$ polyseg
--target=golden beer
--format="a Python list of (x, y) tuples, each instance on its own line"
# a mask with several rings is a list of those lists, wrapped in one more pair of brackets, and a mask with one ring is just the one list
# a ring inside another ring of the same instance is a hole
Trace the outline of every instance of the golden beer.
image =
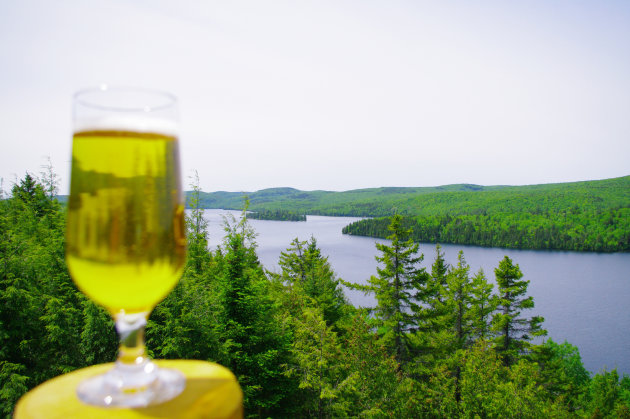
[(171, 291), (181, 275), (185, 261), (185, 243), (184, 210), (181, 186), (177, 138), (172, 135), (121, 130), (84, 130), (74, 134), (72, 154), (72, 174), (66, 233), (66, 258), (68, 267), (77, 286), (91, 299), (107, 308), (112, 314), (148, 312)]

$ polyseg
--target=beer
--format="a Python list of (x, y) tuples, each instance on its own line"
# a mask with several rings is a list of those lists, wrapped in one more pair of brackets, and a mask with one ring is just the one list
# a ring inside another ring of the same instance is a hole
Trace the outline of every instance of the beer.
[(181, 275), (185, 261), (185, 228), (179, 164), (178, 140), (175, 135), (127, 130), (123, 124), (123, 130), (102, 129), (82, 130), (75, 133), (73, 138), (71, 194), (69, 199), (66, 235), (66, 258), (68, 267), (76, 284), (89, 298), (105, 307), (113, 314), (123, 311), (127, 313), (148, 312), (171, 291)]

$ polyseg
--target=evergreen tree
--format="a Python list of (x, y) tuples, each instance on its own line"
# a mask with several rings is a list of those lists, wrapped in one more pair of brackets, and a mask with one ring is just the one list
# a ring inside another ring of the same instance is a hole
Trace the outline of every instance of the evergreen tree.
[(534, 316), (530, 318), (521, 317), (521, 310), (534, 308), (533, 296), (526, 296), (529, 281), (521, 280), (523, 276), (519, 266), (514, 264), (506, 255), (495, 270), (498, 293), (497, 313), (492, 318), (492, 330), (497, 334), (496, 341), (496, 348), (502, 356), (506, 365), (512, 365), (516, 360), (518, 355), (530, 349), (530, 340), (535, 336), (544, 336), (547, 332), (540, 326), (544, 320), (541, 316)]
[(505, 366), (498, 355), (491, 347), (487, 341), (481, 340), (466, 351), (462, 368), (460, 413), (460, 417), (474, 418), (478, 417), (489, 418), (557, 418), (570, 417), (563, 405), (546, 400), (543, 389), (538, 385), (539, 378), (536, 364), (523, 359), (509, 367)]
[(496, 309), (498, 302), (496, 297), (493, 293), (494, 284), (488, 282), (482, 269), (480, 269), (472, 279), (470, 286), (471, 301), (470, 314), (475, 339), (485, 339), (490, 336), (490, 329), (491, 315)]
[(604, 370), (594, 376), (590, 383), (588, 391), (588, 397), (589, 401), (588, 410), (590, 417), (597, 418), (613, 418), (630, 417), (629, 405), (623, 400), (622, 395), (624, 390), (619, 379), (618, 372), (614, 369), (611, 371)]
[(461, 368), (460, 362), (461, 352), (472, 344), (474, 332), (474, 314), (472, 310), (472, 285), (469, 275), (470, 268), (464, 257), (463, 251), (459, 251), (456, 265), (451, 267), (447, 275), (446, 286), (444, 290), (445, 323), (446, 329), (449, 333), (445, 342), (448, 359), (446, 361), (452, 372), (454, 379), (455, 400), (459, 402), (461, 398), (460, 390)]
[(186, 217), (186, 227), (188, 251), (186, 270), (197, 275), (201, 275), (211, 262), (211, 255), (208, 249), (208, 232), (207, 230), (208, 224), (204, 217), (204, 210), (201, 206), (200, 196), (201, 190), (199, 183), (198, 173), (195, 171), (190, 184), (192, 190), (187, 196), (187, 205), (191, 212)]
[(326, 323), (319, 309), (315, 307), (304, 307), (296, 316), (287, 318), (291, 323), (294, 339), (291, 349), (291, 353), (293, 360), (287, 372), (288, 376), (298, 378), (301, 392), (298, 416), (305, 417), (337, 417), (348, 408), (340, 396), (340, 384), (345, 377), (342, 347), (336, 334)]
[(111, 315), (90, 300), (86, 299), (82, 302), (84, 326), (80, 334), (81, 342), (80, 350), (87, 365), (111, 362), (115, 360), (119, 344), (119, 340), (115, 330), (114, 322)]
[[(540, 328), (541, 317), (524, 318), (521, 311), (534, 307), (519, 267), (506, 257), (496, 270), (498, 291), (496, 298), (482, 271), (472, 278), (461, 251), (456, 265), (449, 268), (438, 245), (430, 277), (419, 265), (422, 259), (398, 216), (390, 220), (390, 244), (379, 246), (379, 271), (363, 289), (376, 295), (378, 304), (372, 317), (345, 304), (335, 274), (314, 240), (293, 242), (281, 258), (282, 271), (269, 281), (256, 256), (255, 234), (244, 219), (227, 221), (225, 241), (216, 253), (207, 250), (207, 234), (200, 206), (189, 203), (192, 209), (188, 221), (189, 261), (181, 282), (153, 312), (146, 331), (148, 348), (159, 358), (193, 358), (220, 362), (234, 371), (244, 391), (247, 416), (265, 417), (576, 417), (630, 417), (630, 377), (619, 377), (616, 371), (604, 371), (591, 379), (582, 364), (577, 348), (566, 343), (559, 345), (550, 340), (539, 346), (530, 345), (531, 337), (545, 332)], [(48, 187), (28, 175), (13, 187), (10, 198), (0, 200), (0, 415), (10, 415), (18, 398), (32, 387), (59, 374), (93, 363), (112, 361), (118, 343), (110, 316), (77, 291), (64, 264), (64, 209), (50, 196)], [(495, 345), (483, 339), (497, 333)], [(488, 318), (497, 307), (489, 330)]]
[(219, 295), (220, 309), (217, 326), (221, 341), (224, 346), (222, 363), (232, 370), (237, 377), (243, 389), (245, 408), (250, 414), (267, 415), (273, 416), (286, 413), (287, 406), (291, 404), (291, 396), (295, 389), (293, 382), (285, 373), (291, 342), (291, 338), (287, 330), (282, 327), (282, 323), (274, 320), (277, 315), (274, 302), (271, 297), (270, 284), (265, 276), (255, 251), (255, 234), (247, 222), (244, 213), (238, 222), (234, 219), (226, 220), (226, 233), (221, 254), (217, 254), (214, 258), (223, 258), (218, 263), (221, 269)]
[(540, 375), (540, 382), (545, 390), (545, 396), (551, 401), (561, 399), (570, 412), (582, 411), (586, 408), (585, 398), (591, 380), (590, 375), (583, 365), (578, 349), (566, 341), (562, 344), (558, 344), (551, 339), (547, 339), (544, 344), (533, 347), (530, 358), (539, 365)]
[(314, 304), (322, 310), (326, 323), (330, 326), (334, 325), (342, 316), (347, 303), (340, 281), (336, 276), (330, 265), (327, 258), (322, 255), (315, 238), (311, 237), (308, 242), (295, 239), (291, 242), (291, 247), (280, 254), (279, 265), (282, 270), (280, 279), (289, 283), (294, 287), (298, 287), (309, 297), (313, 300)]
[(151, 350), (154, 357), (170, 359), (198, 359), (212, 361), (217, 361), (223, 357), (224, 348), (220, 341), (218, 319), (220, 308), (215, 281), (215, 272), (211, 269), (205, 272), (210, 278), (190, 272), (186, 273), (174, 290), (155, 308), (150, 317), (147, 327), (147, 347)]
[(438, 309), (443, 302), (443, 296), (444, 290), (447, 284), (447, 275), (449, 270), (449, 266), (444, 259), (444, 253), (440, 250), (442, 249), (439, 243), (436, 246), (436, 257), (431, 269), (431, 273), (428, 288), (432, 291), (428, 302), (433, 308)]
[(12, 189), (13, 206), (16, 211), (31, 211), (35, 217), (40, 218), (56, 208), (46, 195), (44, 188), (36, 179), (27, 172), (24, 178), (20, 182), (19, 184), (15, 184)]
[(447, 284), (445, 296), (445, 301), (449, 308), (449, 315), (450, 319), (449, 323), (453, 333), (455, 349), (463, 349), (470, 343), (472, 334), (471, 309), (471, 284), (469, 276), (470, 266), (466, 263), (463, 252), (461, 250), (458, 255), (458, 264), (450, 270), (447, 276)]
[(59, 176), (55, 173), (50, 157), (47, 157), (47, 163), (41, 166), (42, 170), (43, 169), (40, 173), (40, 181), (43, 188), (48, 198), (52, 200), (56, 197), (60, 181)]
[(427, 277), (426, 292), (423, 303), (425, 303), (421, 310), (424, 312), (421, 316), (425, 321), (424, 331), (429, 331), (434, 334), (438, 334), (447, 328), (446, 324), (449, 313), (449, 308), (445, 300), (447, 298), (448, 276), (450, 268), (449, 264), (445, 260), (441, 245), (436, 244), (436, 257), (431, 268), (431, 274)]
[(76, 289), (67, 271), (64, 260), (64, 214), (57, 201), (47, 197), (42, 186), (28, 173), (20, 182), (13, 186), (11, 197), (0, 202), (0, 363), (4, 376), (0, 396), (0, 411), (10, 412), (15, 402), (24, 391), (56, 375), (84, 366), (86, 362), (82, 354), (79, 335), (83, 327), (83, 320), (81, 302), (84, 298)]
[(449, 298), (448, 282), (450, 267), (444, 257), (441, 246), (436, 244), (436, 257), (431, 269), (431, 274), (427, 276), (427, 281), (423, 291), (418, 294), (419, 304), (415, 311), (417, 322), (416, 333), (412, 336), (417, 352), (415, 370), (416, 375), (429, 377), (435, 374), (430, 370), (450, 355), (453, 348), (453, 305)]
[(404, 365), (411, 359), (412, 351), (409, 333), (418, 323), (417, 315), (421, 310), (418, 301), (423, 299), (423, 295), (426, 291), (426, 284), (428, 276), (424, 268), (419, 266), (424, 256), (418, 254), (418, 245), (410, 237), (411, 229), (404, 229), (402, 225), (402, 217), (396, 213), (391, 219), (389, 229), (391, 233), (388, 237), (390, 245), (378, 243), (375, 245), (382, 255), (375, 257), (382, 266), (377, 267), (378, 276), (372, 276), (368, 281), (369, 285), (362, 288), (365, 291), (374, 293), (377, 301), (377, 306), (374, 311), (379, 327), (379, 333), (384, 344), (400, 365)]
[(208, 249), (208, 224), (204, 217), (204, 210), (201, 206), (199, 179), (196, 170), (190, 184), (191, 192), (187, 194), (187, 206), (190, 210), (186, 216), (186, 234), (188, 251), (186, 265), (182, 278), (175, 288), (153, 311), (147, 325), (147, 347), (156, 357), (171, 359), (200, 359), (214, 361), (223, 358), (224, 348), (220, 342), (217, 323), (220, 310), (218, 297), (220, 284), (217, 278), (221, 276), (221, 269), (213, 259), (212, 254)]
[[(393, 412), (407, 401), (402, 398), (395, 398), (399, 382), (399, 364), (383, 345), (384, 341), (372, 332), (370, 323), (362, 313), (356, 313), (351, 322), (346, 333), (346, 338), (343, 344), (344, 354), (342, 358), (343, 365), (346, 369), (346, 377), (339, 385), (340, 398), (338, 412), (334, 417), (368, 417), (375, 418), (380, 417), (393, 416)], [(411, 417), (407, 415), (397, 415), (401, 417)]]

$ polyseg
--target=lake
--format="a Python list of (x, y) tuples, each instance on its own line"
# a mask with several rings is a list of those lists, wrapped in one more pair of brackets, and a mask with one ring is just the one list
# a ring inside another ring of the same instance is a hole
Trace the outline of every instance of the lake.
[[(615, 368), (621, 373), (630, 373), (630, 253), (615, 253), (611, 254), (549, 251), (518, 250), (444, 244), (443, 249), (447, 262), (455, 264), (458, 252), (462, 249), (473, 274), (482, 268), (490, 281), (494, 282), (494, 270), (505, 254), (519, 265), (526, 279), (530, 281), (528, 293), (534, 297), (535, 308), (524, 312), (524, 316), (540, 315), (545, 318), (544, 326), (549, 332), (548, 336), (560, 343), (566, 340), (579, 348), (585, 367), (592, 372)], [(307, 222), (293, 222), (249, 220), (257, 233), (258, 255), (264, 266), (271, 271), (277, 271), (280, 252), (287, 249), (293, 239), (308, 240), (312, 235), (316, 238), (322, 253), (328, 257), (332, 267), (339, 277), (351, 282), (365, 283), (370, 276), (376, 274), (376, 242), (386, 243), (384, 240), (340, 234), (342, 227), (360, 218), (345, 217), (307, 216)], [(223, 239), (222, 214), (229, 212), (222, 210), (205, 210), (205, 218), (209, 221), (210, 247), (215, 248)], [(357, 291), (345, 290), (349, 301), (356, 306), (373, 306), (374, 299)], [(420, 250), (425, 256), (423, 265), (429, 270), (435, 258), (435, 244), (420, 244)], [(229, 211), (238, 217), (239, 212)]]

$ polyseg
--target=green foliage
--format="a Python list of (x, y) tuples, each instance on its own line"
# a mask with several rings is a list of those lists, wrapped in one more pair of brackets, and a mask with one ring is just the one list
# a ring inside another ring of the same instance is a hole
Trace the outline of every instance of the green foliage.
[(534, 336), (544, 336), (547, 332), (540, 326), (544, 320), (541, 316), (535, 316), (528, 319), (521, 316), (521, 311), (525, 309), (532, 309), (534, 305), (533, 297), (526, 295), (529, 281), (521, 280), (523, 275), (518, 265), (514, 265), (511, 259), (507, 256), (499, 263), (499, 267), (495, 269), (498, 290), (497, 311), (492, 319), (492, 329), (497, 335), (495, 340), (497, 348), (507, 365), (513, 364), (517, 359), (519, 354), (526, 352), (531, 346), (529, 342)]
[[(448, 291), (448, 278), (450, 270), (449, 264), (445, 260), (439, 243), (436, 247), (436, 257), (431, 269), (431, 273), (428, 277), (421, 299), (423, 304), (419, 304), (416, 311), (418, 323), (416, 327), (419, 333), (414, 336), (415, 345), (419, 353), (423, 354), (425, 358), (436, 358), (441, 359), (445, 357), (452, 347), (453, 341), (452, 314), (453, 302), (448, 300), (446, 295)], [(425, 363), (431, 361), (424, 359)]]
[(300, 410), (303, 415), (309, 417), (332, 417), (343, 415), (349, 408), (341, 396), (342, 387), (340, 385), (345, 375), (343, 359), (343, 353), (340, 342), (335, 332), (326, 323), (320, 311), (316, 308), (306, 307), (295, 317), (288, 317), (293, 331), (294, 342), (290, 349), (292, 360), (286, 373), (290, 377), (298, 377), (301, 402)]
[(12, 189), (12, 197), (11, 204), (16, 206), (15, 210), (21, 210), (30, 212), (37, 217), (41, 217), (49, 213), (54, 210), (54, 203), (47, 197), (43, 186), (34, 178), (28, 173), (27, 173), (24, 178), (19, 184), (15, 184)]
[[(428, 215), (406, 218), (405, 223), (412, 228), (414, 240), (420, 242), (436, 242), (523, 249), (555, 249), (583, 251), (613, 252), (630, 250), (630, 207), (590, 210), (574, 208), (558, 214), (552, 210), (542, 214), (523, 212), (498, 212), (490, 214)], [(376, 237), (384, 237), (384, 230), (389, 218), (361, 220), (344, 227), (343, 233)]]
[(628, 399), (630, 387), (630, 377), (625, 376), (620, 380), (616, 370), (609, 371), (603, 370), (602, 372), (594, 376), (588, 387), (586, 399), (588, 401), (586, 410), (589, 417), (596, 418), (613, 418), (630, 417), (630, 404)]
[(464, 257), (463, 250), (458, 253), (458, 263), (448, 272), (444, 296), (448, 306), (447, 313), (450, 318), (448, 323), (452, 329), (455, 348), (460, 349), (467, 347), (472, 340), (473, 332), (471, 306), (471, 299), (472, 285), (470, 281), (469, 272), (470, 268), (466, 262)]
[[(387, 217), (392, 215), (392, 207), (405, 217), (406, 228), (413, 228), (412, 238), (417, 242), (449, 243), (525, 249), (555, 249), (604, 252), (630, 251), (630, 176), (605, 180), (525, 186), (506, 186), (452, 185), (430, 188), (383, 188), (365, 189), (342, 192), (318, 191), (305, 192), (289, 188), (266, 189), (249, 194), (252, 211), (271, 211), (280, 210), (300, 214), (336, 215), (374, 217)], [(344, 233), (384, 238), (389, 235), (388, 227), (390, 220), (383, 218), (371, 218), (350, 225), (344, 229)], [(242, 193), (216, 192), (200, 194), (201, 205), (206, 208), (238, 209), (241, 205)]]
[[(113, 361), (119, 344), (112, 317), (102, 308), (98, 306), (88, 299), (82, 301), (84, 325), (80, 334), (81, 341), (80, 346), (81, 353), (87, 365), (99, 364)], [(76, 333), (76, 330), (70, 330), (71, 333)]]
[(490, 327), (491, 315), (496, 309), (499, 302), (497, 297), (493, 293), (494, 285), (488, 282), (482, 269), (480, 269), (472, 279), (470, 286), (470, 298), (471, 304), (469, 313), (473, 334), (476, 339), (486, 339), (490, 334)]
[(247, 213), (247, 218), (251, 219), (264, 220), (289, 221), (306, 221), (306, 214), (299, 214), (289, 211), (278, 209), (274, 210), (262, 210), (254, 211)]
[[(262, 209), (273, 210), (278, 209), (305, 214), (382, 217), (393, 215), (392, 208), (397, 208), (398, 213), (408, 216), (447, 215), (514, 213), (545, 214), (551, 212), (561, 214), (580, 211), (592, 211), (630, 207), (630, 198), (627, 193), (630, 183), (630, 176), (593, 181), (521, 186), (448, 185), (439, 187), (413, 188), (378, 188), (354, 190), (342, 192), (320, 191), (302, 191), (290, 188), (268, 189), (247, 193), (251, 203), (251, 210), (256, 211)], [(243, 192), (200, 193), (201, 207), (208, 208), (241, 209)]]
[(200, 204), (200, 197), (201, 190), (199, 184), (199, 179), (198, 174), (196, 170), (191, 180), (192, 191), (187, 196), (187, 205), (191, 210), (186, 216), (186, 220), (188, 255), (186, 269), (186, 273), (201, 275), (203, 270), (210, 262), (211, 256), (208, 250), (208, 243), (207, 222), (204, 218), (204, 211)]
[(279, 265), (283, 272), (275, 278), (301, 290), (311, 299), (305, 304), (314, 305), (320, 309), (328, 325), (333, 326), (341, 319), (344, 309), (348, 305), (341, 287), (341, 282), (336, 276), (329, 263), (327, 258), (322, 255), (315, 238), (311, 237), (309, 241), (300, 241), (294, 238), (290, 248), (280, 254)]
[(434, 307), (438, 304), (444, 303), (443, 302), (442, 294), (447, 285), (447, 274), (449, 270), (449, 266), (444, 259), (444, 254), (441, 250), (440, 244), (436, 244), (436, 257), (431, 269), (431, 275), (429, 280), (428, 287), (431, 291), (428, 302)]
[(530, 359), (539, 365), (540, 375), (539, 381), (542, 385), (549, 400), (561, 400), (570, 412), (579, 412), (585, 409), (585, 398), (591, 379), (590, 375), (583, 365), (578, 348), (565, 341), (564, 343), (558, 344), (551, 339), (547, 339), (544, 344), (533, 347)]
[(568, 413), (562, 406), (546, 400), (544, 390), (538, 383), (538, 370), (537, 365), (522, 359), (507, 368), (498, 355), (486, 341), (480, 341), (466, 353), (462, 369), (461, 390), (462, 397), (460, 406), (461, 410), (460, 417), (517, 418), (568, 417)]
[(426, 287), (428, 276), (425, 269), (420, 266), (424, 255), (418, 255), (418, 246), (409, 237), (410, 231), (403, 228), (401, 224), (401, 216), (395, 214), (389, 227), (391, 233), (388, 237), (391, 245), (377, 243), (376, 247), (382, 254), (375, 259), (380, 263), (377, 269), (378, 275), (370, 278), (367, 286), (354, 286), (368, 293), (373, 293), (377, 301), (377, 305), (373, 311), (378, 329), (383, 343), (399, 364), (405, 364), (410, 360), (413, 349), (408, 332), (416, 323), (416, 316), (421, 310), (418, 302)]
[(243, 216), (239, 222), (226, 222), (226, 235), (223, 246), (223, 259), (219, 276), (220, 285), (219, 298), (221, 307), (218, 317), (218, 327), (222, 342), (226, 347), (223, 363), (233, 371), (243, 387), (245, 399), (245, 405), (247, 409), (273, 415), (282, 403), (291, 393), (290, 380), (286, 379), (282, 365), (286, 365), (291, 341), (288, 331), (272, 320), (275, 313), (274, 302), (271, 297), (270, 284), (265, 275), (255, 252), (254, 233)]
[[(507, 257), (496, 268), (497, 288), (491, 286), (482, 271), (472, 275), (462, 252), (454, 264), (448, 264), (438, 245), (430, 274), (424, 269), (406, 217), (396, 216), (389, 220), (389, 244), (379, 246), (379, 268), (367, 285), (355, 287), (376, 294), (378, 305), (371, 314), (350, 306), (342, 295), (341, 282), (313, 239), (305, 241), (294, 240), (280, 257), (280, 273), (266, 273), (257, 258), (255, 236), (245, 217), (226, 219), (224, 243), (216, 250), (207, 249), (207, 230), (198, 193), (188, 203), (192, 209), (186, 223), (189, 257), (183, 277), (171, 294), (153, 310), (147, 328), (147, 346), (154, 357), (196, 359), (219, 362), (233, 370), (244, 390), (247, 417), (354, 417), (447, 418), (630, 417), (630, 378), (608, 370), (591, 377), (584, 367), (577, 349), (568, 343), (558, 344), (549, 339), (541, 345), (532, 345), (531, 337), (543, 333), (539, 316), (524, 317), (522, 312), (535, 307), (519, 267)], [(27, 175), (0, 204), (0, 414), (9, 417), (19, 396), (43, 381), (74, 369), (115, 359), (117, 341), (110, 315), (83, 296), (72, 283), (64, 262), (64, 211), (46, 186)], [(382, 188), (366, 192), (354, 191), (355, 196), (375, 194), (387, 200), (405, 194), (411, 203), (421, 194), (430, 198), (435, 191)], [(503, 193), (505, 188), (488, 189), (462, 184), (442, 193), (445, 197), (460, 194)], [(266, 190), (268, 203), (283, 195), (300, 195), (299, 190)]]
[[(64, 261), (64, 211), (57, 201), (46, 194), (43, 186), (28, 173), (21, 182), (13, 186), (11, 196), (0, 202), (0, 353), (1, 374), (0, 409), (5, 415), (10, 413), (16, 400), (27, 390), (42, 382), (55, 376), (88, 365), (84, 355), (85, 343), (81, 332), (89, 329), (98, 314), (82, 309), (85, 299), (72, 283)], [(108, 335), (102, 329), (96, 335)], [(95, 357), (102, 356), (95, 351)]]
[[(55, 173), (50, 157), (47, 157), (46, 163), (41, 166), (42, 170), (40, 173), (40, 179), (41, 185), (45, 192), (47, 197), (51, 200), (56, 198), (60, 181), (59, 176)], [(1, 200), (1, 193), (0, 198)]]
[(344, 410), (338, 417), (356, 417), (377, 418), (391, 416), (407, 402), (404, 397), (396, 397), (399, 385), (398, 364), (388, 353), (378, 336), (372, 332), (368, 321), (362, 314), (358, 313), (351, 320), (347, 332), (347, 336), (344, 344), (343, 364), (347, 372), (344, 380), (339, 384)]
[(29, 377), (23, 374), (26, 369), (24, 365), (11, 363), (6, 361), (0, 361), (0, 406), (1, 410), (0, 412), (6, 417), (10, 417), (14, 406), (20, 397), (28, 391), (29, 387)]

